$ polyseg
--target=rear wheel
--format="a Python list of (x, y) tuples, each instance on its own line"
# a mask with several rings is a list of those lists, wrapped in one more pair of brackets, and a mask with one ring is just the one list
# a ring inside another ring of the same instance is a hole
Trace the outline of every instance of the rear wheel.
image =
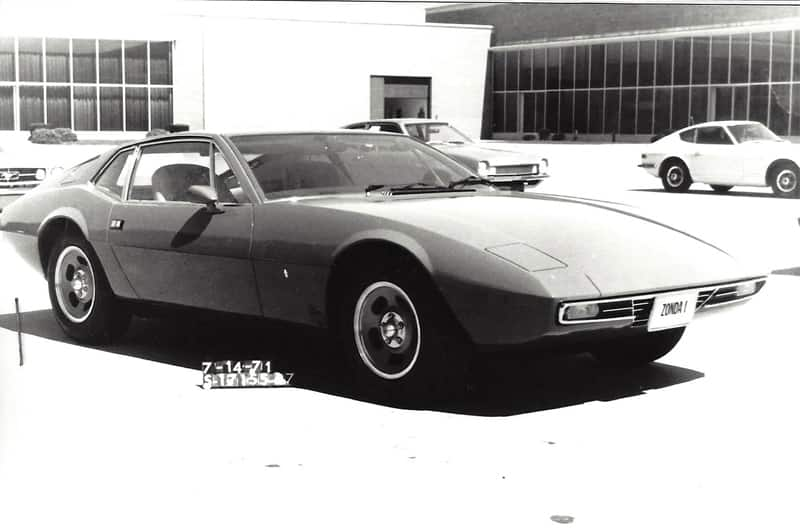
[(715, 192), (720, 193), (725, 193), (729, 192), (732, 188), (734, 186), (726, 185), (717, 185), (711, 184), (710, 186)]
[(780, 163), (773, 168), (770, 175), (770, 183), (775, 195), (785, 198), (796, 198), (799, 196), (798, 189), (798, 177), (800, 174), (796, 165), (789, 163)]
[(450, 315), (449, 311), (422, 272), (413, 270), (386, 270), (351, 278), (340, 303), (338, 331), (345, 360), (360, 391), (368, 397), (406, 404), (428, 403), (459, 395), (464, 391), (471, 352), (471, 345)]
[(691, 176), (687, 167), (682, 161), (676, 159), (666, 160), (662, 173), (662, 184), (665, 190), (669, 192), (684, 192), (688, 190), (692, 183)]
[(682, 327), (627, 337), (622, 339), (605, 342), (592, 351), (592, 355), (601, 364), (614, 367), (635, 367), (648, 364), (668, 354), (675, 346), (681, 338), (686, 328)]
[(48, 287), (52, 308), (58, 322), (66, 334), (77, 341), (92, 344), (108, 343), (125, 332), (130, 321), (130, 313), (113, 294), (100, 263), (88, 242), (80, 237), (68, 235), (56, 243), (52, 249), (48, 263), (47, 271)]

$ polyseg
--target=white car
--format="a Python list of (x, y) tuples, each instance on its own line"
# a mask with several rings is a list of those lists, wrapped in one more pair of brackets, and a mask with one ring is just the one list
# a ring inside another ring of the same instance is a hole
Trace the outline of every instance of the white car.
[(443, 121), (420, 118), (399, 118), (395, 119), (379, 119), (354, 123), (342, 128), (396, 133), (413, 137), (436, 148), (463, 165), (476, 174), (491, 181), (496, 185), (517, 185), (533, 187), (549, 176), (548, 171), (548, 159), (539, 156), (511, 151), (495, 146), (480, 145), (448, 123)]
[(714, 191), (722, 193), (729, 191), (733, 186), (771, 186), (775, 194), (782, 197), (799, 197), (800, 153), (798, 146), (780, 138), (761, 123), (752, 121), (717, 121), (695, 125), (676, 131), (650, 144), (648, 151), (641, 154), (640, 167), (662, 180), (663, 187), (669, 192), (683, 192), (688, 190), (692, 183), (708, 183)]

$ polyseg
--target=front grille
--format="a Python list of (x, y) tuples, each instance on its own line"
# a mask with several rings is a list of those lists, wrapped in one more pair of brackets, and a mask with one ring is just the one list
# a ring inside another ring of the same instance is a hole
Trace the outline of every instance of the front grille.
[(519, 165), (497, 166), (495, 168), (495, 175), (499, 176), (508, 175), (528, 175), (532, 174), (535, 175), (539, 173), (539, 168), (538, 164), (533, 164), (531, 165)]
[[(588, 300), (564, 303), (560, 305), (558, 322), (567, 325), (586, 323), (600, 323), (604, 321), (612, 321), (626, 318), (631, 320), (631, 327), (647, 326), (656, 296), (670, 292), (649, 294), (624, 298)], [(758, 293), (765, 283), (764, 277), (750, 280), (712, 287), (707, 287), (698, 291), (696, 306), (696, 310), (701, 310), (707, 307), (722, 305), (747, 299)], [(596, 304), (600, 307), (598, 314), (590, 318), (575, 320), (565, 320), (565, 312), (570, 306)], [(748, 294), (739, 291), (739, 286), (747, 284), (755, 285), (753, 292)]]
[(0, 167), (0, 183), (5, 183), (25, 181), (36, 181), (36, 176), (37, 168), (2, 167)]
[(654, 298), (640, 298), (633, 301), (634, 311), (634, 320), (632, 324), (633, 327), (637, 327), (647, 325), (654, 301)]

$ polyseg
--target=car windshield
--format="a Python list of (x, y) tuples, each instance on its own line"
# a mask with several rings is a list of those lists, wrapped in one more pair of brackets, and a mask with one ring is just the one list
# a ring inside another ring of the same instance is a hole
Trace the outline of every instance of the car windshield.
[(467, 169), (436, 150), (404, 136), (393, 136), (370, 133), (358, 134), (325, 134), (303, 133), (280, 135), (273, 134), (232, 136), (230, 139), (248, 163), (260, 187), (270, 199), (291, 196), (363, 191), (368, 188), (413, 186), (423, 188), (439, 189), (473, 176)]
[(749, 123), (728, 126), (730, 131), (737, 141), (738, 143), (742, 143), (756, 141), (783, 141), (765, 126), (759, 123)]
[(427, 143), (436, 144), (450, 143), (451, 144), (458, 144), (471, 143), (471, 139), (453, 127), (445, 123), (407, 123), (405, 126), (410, 136), (414, 137)]

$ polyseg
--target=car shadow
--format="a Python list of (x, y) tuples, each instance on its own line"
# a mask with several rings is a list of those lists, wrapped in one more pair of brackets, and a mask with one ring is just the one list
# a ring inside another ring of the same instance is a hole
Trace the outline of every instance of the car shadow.
[[(199, 369), (202, 361), (217, 360), (270, 360), (274, 371), (294, 374), (291, 385), (314, 391), (363, 401), (341, 374), (335, 348), (327, 334), (315, 329), (261, 320), (217, 318), (212, 321), (198, 321), (193, 317), (178, 315), (169, 318), (155, 319), (135, 318), (126, 334), (112, 345), (88, 346), (95, 350), (198, 370), (198, 388), (201, 380)], [(469, 390), (461, 397), (423, 409), (475, 416), (507, 416), (549, 410), (597, 401), (608, 401), (641, 395), (645, 392), (691, 381), (705, 376), (701, 372), (661, 363), (634, 369), (614, 369), (601, 367), (588, 355), (562, 355), (516, 352), (497, 354), (475, 360), (469, 380)], [(22, 328), (24, 334), (79, 346), (65, 336), (50, 310), (22, 312)], [(13, 313), (0, 315), (0, 327), (17, 333), (17, 316)]]
[[(723, 197), (727, 196), (734, 197), (775, 198), (775, 199), (779, 198), (770, 191), (759, 192), (749, 191), (741, 191), (733, 190), (723, 193), (719, 193), (712, 190), (698, 189), (692, 189), (680, 194), (687, 195), (711, 195)], [(630, 189), (630, 191), (641, 192), (646, 192), (664, 194), (674, 194), (658, 188), (641, 188), (637, 189)]]

